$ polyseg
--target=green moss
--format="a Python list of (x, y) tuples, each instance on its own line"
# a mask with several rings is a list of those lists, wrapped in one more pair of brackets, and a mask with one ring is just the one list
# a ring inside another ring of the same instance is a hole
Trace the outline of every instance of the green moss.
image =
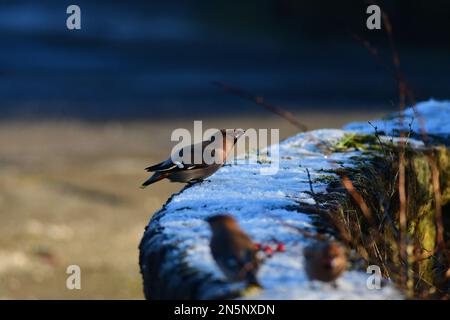
[(370, 147), (376, 147), (376, 137), (373, 135), (365, 135), (353, 133), (345, 135), (341, 140), (337, 142), (335, 146), (333, 147), (333, 151), (338, 152), (343, 152), (347, 151), (351, 149), (362, 151), (366, 150)]
[[(405, 286), (411, 295), (416, 294), (433, 286), (439, 287), (436, 271), (438, 264), (444, 263), (438, 254), (426, 259), (416, 261), (414, 252), (427, 253), (434, 253), (437, 247), (436, 236), (434, 192), (432, 185), (432, 172), (429, 161), (429, 150), (405, 148), (405, 163), (407, 202), (407, 241), (410, 254), (407, 261), (401, 261), (399, 249), (399, 225), (398, 162), (399, 147), (392, 144), (380, 146), (380, 150), (368, 145), (362, 154), (351, 158), (352, 166), (322, 171), (350, 179), (354, 187), (369, 209), (375, 225), (371, 225), (362, 212), (360, 206), (334, 176), (317, 178), (321, 182), (329, 182), (329, 193), (316, 195), (316, 200), (325, 211), (344, 228), (345, 235), (340, 232), (343, 239), (347, 238), (351, 247), (358, 251), (368, 264), (375, 264), (381, 266), (385, 275), (398, 282), (404, 274), (409, 276)], [(444, 147), (434, 148), (434, 154), (439, 170), (443, 205), (449, 203), (450, 193), (449, 182), (450, 169), (449, 150)], [(361, 149), (361, 140), (352, 135), (340, 141), (338, 149), (346, 147)], [(374, 141), (368, 138), (369, 143)]]
[(332, 175), (328, 175), (324, 174), (317, 177), (313, 180), (313, 183), (325, 183), (329, 184), (331, 183), (339, 180), (336, 176)]

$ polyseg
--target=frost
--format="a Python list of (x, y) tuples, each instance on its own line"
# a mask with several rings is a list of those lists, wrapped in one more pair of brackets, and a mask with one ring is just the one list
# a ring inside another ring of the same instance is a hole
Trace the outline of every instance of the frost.
[[(208, 216), (221, 213), (228, 213), (235, 217), (244, 231), (257, 243), (270, 243), (274, 238), (285, 244), (286, 251), (276, 253), (265, 261), (258, 272), (258, 278), (264, 289), (255, 295), (247, 297), (253, 299), (401, 299), (402, 295), (390, 284), (379, 290), (369, 290), (365, 284), (369, 275), (361, 271), (347, 271), (338, 281), (337, 289), (328, 284), (312, 282), (308, 280), (304, 271), (303, 249), (311, 241), (292, 228), (287, 227), (285, 223), (301, 228), (314, 229), (312, 221), (313, 215), (296, 211), (299, 203), (316, 204), (310, 193), (310, 185), (307, 172), (309, 170), (315, 193), (326, 192), (326, 183), (321, 183), (319, 178), (333, 174), (322, 171), (336, 168), (340, 165), (351, 166), (351, 158), (356, 155), (361, 155), (360, 151), (331, 152), (333, 146), (350, 131), (331, 129), (324, 129), (298, 134), (279, 144), (280, 157), (279, 170), (276, 175), (261, 175), (260, 170), (266, 163), (249, 162), (255, 155), (227, 164), (207, 180), (186, 189), (171, 200), (160, 213), (159, 225), (164, 228), (165, 239), (182, 251), (185, 256), (184, 260), (192, 269), (209, 274), (216, 279), (226, 280), (210, 255), (209, 240), (211, 235), (208, 224), (204, 221)], [(417, 108), (426, 130), (433, 134), (448, 134), (450, 130), (450, 103), (431, 100), (417, 104)], [(398, 114), (390, 118), (371, 122), (387, 134), (393, 134), (399, 129)], [(373, 133), (374, 129), (368, 123), (353, 123), (344, 127), (353, 132)], [(411, 122), (413, 110), (408, 108), (405, 112), (405, 123)], [(419, 131), (419, 119), (412, 121), (412, 129)], [(216, 290), (225, 290), (224, 285)], [(170, 264), (163, 265), (170, 269)], [(419, 146), (422, 142), (415, 141)]]
[[(422, 130), (426, 130), (427, 134), (447, 136), (450, 134), (450, 101), (437, 101), (433, 99), (422, 102), (416, 104), (415, 109), (417, 113), (414, 112), (413, 108), (406, 108), (403, 114), (403, 124), (400, 120), (400, 113), (398, 112), (392, 114), (382, 119), (371, 121), (373, 125), (377, 127), (379, 131), (383, 131), (386, 135), (392, 135), (400, 131), (409, 131), (409, 124), (411, 124), (411, 128), (413, 132), (418, 133)], [(351, 123), (344, 127), (344, 129), (367, 133), (373, 133), (374, 129), (366, 122), (359, 122), (355, 123)]]
[[(286, 244), (286, 251), (277, 253), (265, 261), (257, 276), (265, 289), (257, 295), (252, 295), (251, 299), (297, 299), (386, 298), (399, 297), (398, 293), (386, 289), (375, 292), (366, 289), (367, 274), (360, 272), (349, 272), (339, 280), (338, 289), (317, 283), (315, 291), (310, 289), (311, 282), (306, 279), (303, 267), (303, 247), (311, 241), (291, 228), (285, 226), (281, 221), (302, 228), (313, 228), (311, 215), (291, 210), (298, 202), (314, 204), (314, 200), (309, 193), (310, 188), (306, 169), (309, 169), (312, 180), (324, 174), (317, 171), (336, 167), (336, 161), (344, 162), (356, 152), (330, 154), (328, 158), (323, 157), (322, 146), (331, 146), (344, 136), (345, 130), (318, 130), (297, 135), (280, 144), (280, 169), (276, 175), (266, 176), (260, 174), (261, 164), (252, 164), (242, 159), (233, 164), (224, 167), (206, 181), (186, 189), (167, 204), (159, 222), (163, 226), (168, 239), (186, 254), (185, 259), (189, 266), (202, 272), (209, 273), (220, 279), (225, 280), (210, 254), (209, 244), (210, 232), (209, 227), (205, 220), (208, 216), (221, 213), (229, 213), (235, 217), (244, 231), (256, 242), (268, 243), (275, 239)], [(325, 186), (317, 182), (315, 192), (325, 192)]]

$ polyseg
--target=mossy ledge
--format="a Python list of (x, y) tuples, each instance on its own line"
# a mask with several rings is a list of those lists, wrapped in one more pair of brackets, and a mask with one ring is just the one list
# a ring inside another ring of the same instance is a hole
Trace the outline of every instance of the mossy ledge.
[[(325, 175), (319, 180), (328, 184), (327, 193), (315, 194), (315, 199), (318, 204), (318, 213), (336, 229), (337, 236), (341, 238), (364, 259), (367, 265), (379, 265), (384, 275), (398, 284), (408, 297), (424, 298), (441, 297), (448, 294), (449, 284), (444, 275), (449, 266), (445, 252), (439, 250), (436, 238), (435, 198), (432, 181), (433, 175), (430, 161), (435, 161), (439, 172), (444, 222), (444, 230), (449, 230), (450, 180), (450, 151), (445, 145), (425, 147), (412, 147), (408, 145), (404, 148), (392, 142), (382, 142), (375, 136), (350, 134), (337, 143), (335, 150), (339, 152), (345, 152), (346, 147), (363, 151), (361, 155), (353, 157), (351, 165), (325, 171), (334, 175)], [(401, 260), (399, 246), (399, 152), (404, 149), (405, 159), (405, 183), (407, 199), (407, 258)], [(348, 179), (367, 206), (373, 221), (364, 216), (361, 206), (344, 186), (343, 179)]]

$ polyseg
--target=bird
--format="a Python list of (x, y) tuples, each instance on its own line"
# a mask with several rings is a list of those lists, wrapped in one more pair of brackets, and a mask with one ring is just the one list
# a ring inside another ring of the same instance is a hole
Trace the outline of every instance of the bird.
[(261, 261), (258, 255), (257, 247), (250, 237), (241, 230), (236, 220), (231, 216), (227, 214), (219, 214), (207, 218), (206, 220), (209, 224), (212, 231), (212, 235), (210, 243), (210, 247), (212, 255), (217, 264), (226, 277), (231, 282), (235, 282), (246, 281), (248, 287), (261, 287), (256, 277)]
[(318, 241), (306, 247), (303, 251), (306, 263), (305, 268), (307, 275), (310, 280), (318, 280), (324, 282), (334, 282), (337, 278), (343, 274), (347, 267), (347, 256), (344, 248), (338, 241)]
[[(172, 182), (193, 183), (191, 182), (201, 181), (216, 172), (226, 161), (227, 157), (233, 148), (238, 139), (245, 133), (245, 130), (239, 129), (221, 129), (209, 139), (200, 143), (190, 145), (175, 151), (171, 155), (167, 160), (145, 168), (146, 172), (154, 172), (152, 176), (141, 185), (142, 189), (149, 185), (166, 178)], [(210, 150), (209, 154), (215, 161), (206, 161), (203, 156), (204, 152)], [(202, 155), (200, 162), (196, 163), (195, 153), (201, 151)], [(222, 141), (219, 141), (215, 146), (216, 137), (222, 137)], [(187, 160), (183, 155), (190, 155)]]

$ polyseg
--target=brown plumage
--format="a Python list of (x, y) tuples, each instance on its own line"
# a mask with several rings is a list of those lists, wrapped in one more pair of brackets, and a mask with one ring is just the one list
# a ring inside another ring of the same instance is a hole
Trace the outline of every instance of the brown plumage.
[[(187, 146), (173, 153), (181, 158), (181, 162), (173, 161), (172, 157), (158, 164), (147, 167), (146, 171), (155, 173), (151, 177), (142, 184), (141, 189), (151, 184), (166, 178), (173, 182), (184, 182), (200, 181), (216, 172), (225, 162), (230, 152), (233, 148), (239, 137), (243, 135), (245, 131), (241, 129), (223, 129), (218, 132), (217, 137), (222, 137), (222, 148), (217, 147), (216, 149), (209, 150), (208, 147), (214, 140), (214, 136), (207, 140), (197, 144)], [(205, 149), (210, 152), (211, 156), (221, 160), (213, 163), (208, 163), (202, 158), (200, 163), (194, 163), (195, 158), (194, 153), (201, 150), (203, 156)], [(183, 154), (190, 153), (190, 161), (183, 160)]]
[(307, 274), (310, 280), (318, 280), (326, 282), (330, 282), (335, 280), (347, 269), (347, 258), (345, 250), (338, 242), (334, 241), (325, 242), (321, 241), (308, 246), (304, 250), (304, 254), (306, 263), (305, 268)]
[(216, 215), (207, 219), (212, 231), (212, 236), (210, 246), (212, 255), (218, 265), (229, 281), (233, 282), (240, 281), (245, 281), (250, 285), (260, 286), (257, 280), (256, 276), (260, 263), (257, 254), (256, 246), (252, 241), (239, 227), (235, 219), (228, 215)]

